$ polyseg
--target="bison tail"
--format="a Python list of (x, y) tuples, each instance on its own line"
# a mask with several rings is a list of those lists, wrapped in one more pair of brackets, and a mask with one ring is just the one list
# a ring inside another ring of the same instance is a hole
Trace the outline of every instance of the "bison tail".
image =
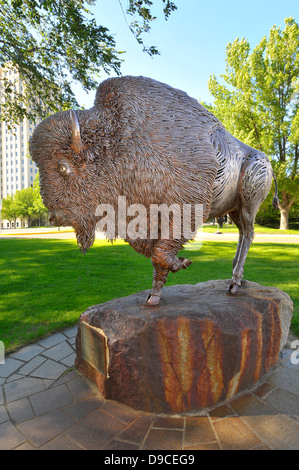
[(278, 187), (276, 177), (274, 172), (273, 170), (273, 175), (275, 186), (275, 193), (274, 197), (272, 201), (272, 205), (274, 208), (279, 210), (280, 202), (278, 196)]

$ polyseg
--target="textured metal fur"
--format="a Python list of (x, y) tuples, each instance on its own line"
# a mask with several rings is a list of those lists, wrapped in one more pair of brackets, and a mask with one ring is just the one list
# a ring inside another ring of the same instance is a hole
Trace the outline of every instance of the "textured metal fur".
[[(243, 144), (226, 131), (221, 122), (198, 102), (182, 91), (148, 78), (128, 76), (106, 80), (99, 86), (93, 109), (73, 112), (60, 112), (44, 120), (36, 129), (30, 141), (30, 153), (39, 168), (42, 198), (52, 215), (51, 220), (58, 225), (74, 225), (79, 247), (84, 252), (92, 246), (97, 220), (95, 215), (97, 206), (102, 203), (117, 206), (118, 196), (125, 196), (128, 206), (135, 203), (142, 204), (147, 208), (152, 204), (203, 204), (204, 220), (229, 213), (240, 230), (240, 237), (237, 251), (233, 264), (233, 275), (230, 288), (233, 293), (241, 283), (246, 256), (254, 235), (253, 226), (256, 213), (269, 191), (273, 174), (270, 162), (266, 155)], [(191, 261), (175, 257), (187, 239), (151, 240), (148, 235), (147, 239), (127, 240), (136, 251), (150, 258), (154, 267), (153, 288), (147, 301), (150, 306), (159, 303), (163, 286), (166, 282), (169, 271), (175, 272), (190, 265)]]

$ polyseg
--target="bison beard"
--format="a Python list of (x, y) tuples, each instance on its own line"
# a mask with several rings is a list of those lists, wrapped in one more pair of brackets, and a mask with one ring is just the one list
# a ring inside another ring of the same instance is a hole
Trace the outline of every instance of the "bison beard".
[(91, 248), (94, 242), (95, 238), (95, 221), (94, 221), (86, 219), (79, 225), (74, 225), (75, 233), (76, 234), (77, 242), (81, 252), (84, 254)]

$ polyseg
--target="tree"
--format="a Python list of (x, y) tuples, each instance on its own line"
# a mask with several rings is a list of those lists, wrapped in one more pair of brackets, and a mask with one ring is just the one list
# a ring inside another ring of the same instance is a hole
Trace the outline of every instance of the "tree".
[[(88, 91), (96, 88), (98, 79), (102, 71), (109, 73), (113, 71), (120, 75), (121, 59), (121, 51), (117, 51), (114, 37), (105, 26), (99, 25), (87, 7), (95, 4), (97, 0), (0, 0), (0, 64), (5, 65), (12, 70), (17, 70), (21, 77), (24, 85), (24, 90), (19, 90), (18, 84), (11, 79), (9, 75), (2, 77), (0, 87), (5, 100), (1, 105), (1, 121), (18, 123), (25, 117), (34, 120), (38, 117), (44, 117), (48, 113), (57, 111), (67, 107), (78, 106), (70, 85), (71, 79), (80, 82), (84, 90)], [(153, 2), (149, 0), (128, 0), (126, 13), (132, 17), (130, 28), (139, 43), (143, 44), (142, 33), (149, 31), (151, 22), (155, 19), (151, 12)], [(170, 0), (162, 0), (165, 20), (176, 7)], [(158, 53), (156, 47), (143, 47), (151, 56)], [(120, 7), (123, 8), (120, 0)]]
[(18, 191), (17, 190), (14, 196), (15, 203), (18, 216), (21, 220), (27, 219), (28, 223), (28, 227), (30, 227), (31, 219), (34, 214), (34, 196), (35, 196), (33, 187), (29, 187)]
[(37, 174), (34, 181), (33, 186), (17, 191), (14, 196), (9, 195), (3, 200), (1, 217), (10, 221), (14, 220), (15, 224), (14, 225), (16, 228), (16, 221), (18, 218), (22, 220), (27, 219), (29, 227), (32, 220), (37, 218), (40, 220), (48, 214), (48, 210), (43, 204), (40, 192), (39, 179), (39, 175)]
[(5, 220), (6, 219), (10, 221), (8, 222), (14, 221), (14, 227), (16, 227), (16, 220), (18, 217), (18, 211), (16, 206), (15, 201), (13, 196), (8, 195), (7, 198), (3, 199), (2, 205), (1, 218), (1, 219)]
[(279, 189), (281, 219), (280, 229), (288, 229), (289, 212), (293, 204), (299, 200), (299, 174), (298, 170), (299, 144), (299, 27), (293, 18), (286, 18), (285, 23), (285, 28), (282, 32), (279, 27), (273, 26), (270, 31), (269, 38), (265, 36), (251, 53), (249, 42), (245, 39), (237, 38), (234, 42), (227, 45), (226, 54), (226, 73), (221, 76), (226, 85), (220, 84), (214, 75), (210, 77), (209, 84), (210, 91), (215, 100), (211, 108), (212, 112), (221, 120), (230, 132), (245, 143), (267, 153), (270, 157), (277, 177)]
[(31, 216), (32, 215), (34, 214), (39, 220), (39, 227), (41, 224), (41, 220), (46, 216), (48, 216), (48, 209), (44, 206), (40, 192), (39, 177), (39, 175), (37, 174), (34, 181), (33, 186), (34, 197), (33, 201), (32, 212)]

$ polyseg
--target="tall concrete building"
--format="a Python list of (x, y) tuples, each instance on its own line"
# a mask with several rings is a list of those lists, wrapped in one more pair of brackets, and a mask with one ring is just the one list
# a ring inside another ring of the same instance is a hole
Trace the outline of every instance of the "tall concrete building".
[[(9, 195), (14, 195), (16, 191), (28, 187), (32, 185), (36, 174), (38, 170), (35, 164), (28, 157), (28, 142), (37, 124), (30, 121), (26, 119), (19, 125), (14, 126), (10, 130), (6, 122), (0, 122), (0, 175), (1, 179), (0, 190), (0, 199), (4, 199)], [(2, 67), (0, 70), (0, 78), (6, 78), (13, 85), (16, 92), (22, 93), (23, 89), (23, 85), (19, 74), (13, 69)], [(5, 221), (1, 221), (4, 229), (6, 226)], [(0, 90), (0, 100), (5, 99), (1, 95), (1, 87)]]

